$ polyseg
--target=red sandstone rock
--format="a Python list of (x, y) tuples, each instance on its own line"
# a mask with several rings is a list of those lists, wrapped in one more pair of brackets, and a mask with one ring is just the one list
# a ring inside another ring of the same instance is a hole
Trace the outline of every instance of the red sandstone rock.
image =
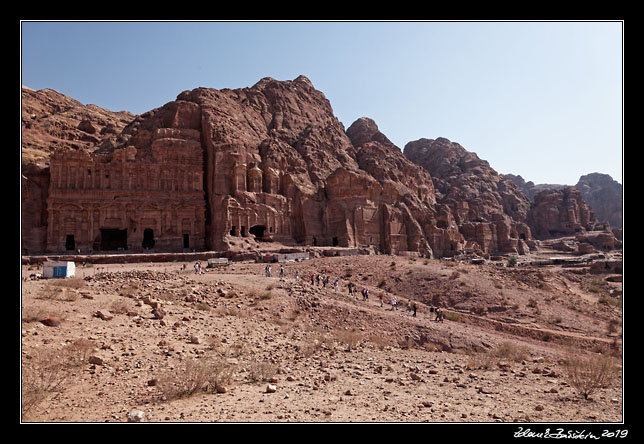
[(579, 190), (573, 187), (566, 187), (561, 190), (546, 190), (535, 195), (534, 204), (528, 214), (527, 220), (535, 235), (541, 238), (550, 238), (573, 235), (593, 230), (597, 224), (595, 216), (588, 205), (583, 199)]
[(59, 326), (61, 322), (61, 318), (59, 317), (53, 316), (40, 320), (41, 323), (47, 326), (56, 327), (54, 326)]
[[(103, 111), (91, 116), (71, 98), (68, 105), (52, 105), (52, 110), (81, 109), (65, 134), (83, 133), (88, 145), (58, 148), (50, 158), (50, 170), (35, 170), (23, 178), (23, 197), (31, 200), (23, 208), (23, 252), (105, 251), (130, 252), (187, 252), (193, 250), (248, 250), (274, 240), (286, 245), (365, 247), (378, 252), (447, 256), (468, 248), (483, 254), (507, 253), (524, 254), (535, 246), (527, 220), (529, 203), (510, 180), (500, 177), (486, 162), (447, 139), (410, 141), (404, 153), (379, 131), (372, 119), (360, 118), (346, 130), (333, 114), (329, 100), (302, 75), (291, 82), (264, 78), (250, 88), (217, 90), (202, 88), (181, 92), (176, 100), (133, 118), (123, 127), (127, 115), (117, 113), (102, 119)], [(23, 123), (37, 118), (23, 116)]]
[(609, 175), (597, 173), (583, 175), (575, 186), (580, 192), (583, 198), (589, 205), (595, 214), (598, 221), (608, 223), (615, 228), (621, 228), (623, 223), (622, 214), (623, 198), (622, 185), (618, 182), (612, 179)]
[(114, 138), (134, 117), (131, 113), (123, 111), (119, 112), (114, 112), (92, 105), (85, 105), (52, 89), (44, 89), (38, 91), (22, 86), (22, 155), (23, 163), (36, 163), (42, 166), (47, 164), (50, 155), (56, 148), (73, 149), (93, 149), (110, 138)]
[(460, 232), (466, 241), (466, 247), (485, 254), (502, 253), (524, 254), (535, 248), (534, 240), (530, 229), (526, 223), (526, 217), (530, 203), (511, 181), (502, 177), (490, 167), (487, 161), (482, 160), (474, 153), (469, 152), (458, 144), (443, 138), (433, 140), (423, 138), (405, 145), (404, 153), (407, 158), (423, 167), (430, 173), (436, 188), (436, 200), (447, 206), (452, 213)]

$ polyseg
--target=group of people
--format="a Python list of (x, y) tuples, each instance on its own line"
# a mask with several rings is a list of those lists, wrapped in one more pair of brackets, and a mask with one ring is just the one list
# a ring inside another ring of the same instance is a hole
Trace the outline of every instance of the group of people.
[[(349, 296), (356, 298), (358, 297), (357, 295), (358, 289), (357, 291), (357, 286), (350, 282), (348, 285), (348, 292)], [(369, 297), (369, 291), (365, 286), (361, 291), (363, 301), (368, 301)]]
[[(330, 284), (330, 277), (327, 273), (327, 269), (322, 269), (319, 274), (313, 273), (310, 277), (311, 285), (318, 285), (318, 287), (321, 283), (323, 287), (326, 288), (326, 286)], [(339, 286), (339, 279), (336, 278), (333, 283), (334, 287), (334, 291), (337, 291)], [(299, 274), (296, 275), (296, 280), (299, 280)]]
[[(319, 273), (312, 273), (310, 276), (311, 285), (318, 285), (322, 284), (325, 289), (330, 282), (330, 277), (327, 269), (321, 269)], [(444, 311), (439, 307), (431, 306), (429, 312), (434, 321), (439, 322), (444, 322)], [(416, 302), (408, 301), (406, 312), (411, 313), (413, 317), (417, 317), (417, 313), (418, 307)], [(348, 282), (348, 295), (357, 299), (358, 289), (352, 282)], [(391, 311), (398, 310), (399, 304), (395, 296), (390, 299)], [(364, 286), (361, 292), (363, 301), (367, 302), (369, 299), (369, 290)], [(384, 292), (379, 295), (380, 305), (382, 308), (384, 305), (385, 296)], [(267, 278), (271, 276), (271, 269), (270, 265), (266, 265), (265, 270)], [(280, 264), (280, 278), (285, 278), (285, 273), (284, 266)], [(333, 283), (334, 287), (334, 291), (338, 292), (339, 280), (337, 277)], [(296, 283), (300, 280), (299, 271), (295, 271), (295, 277)]]
[[(267, 264), (265, 268), (265, 273), (266, 277), (271, 277), (272, 270), (270, 265)], [(285, 270), (283, 265), (280, 265), (280, 272), (279, 276), (280, 278), (284, 278), (285, 276)], [(299, 275), (300, 274), (296, 273), (296, 280), (299, 280)]]
[(203, 274), (203, 269), (202, 265), (200, 261), (199, 261), (194, 264), (195, 274), (199, 274), (197, 275)]

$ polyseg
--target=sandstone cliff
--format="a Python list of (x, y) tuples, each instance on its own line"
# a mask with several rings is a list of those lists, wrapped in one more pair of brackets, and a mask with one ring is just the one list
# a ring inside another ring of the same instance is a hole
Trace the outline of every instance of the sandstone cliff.
[(45, 89), (36, 91), (23, 85), (21, 116), (22, 159), (23, 163), (35, 163), (41, 166), (47, 165), (50, 156), (56, 148), (71, 149), (93, 149), (101, 143), (110, 143), (135, 116), (127, 111), (115, 112), (104, 109), (94, 105), (85, 105), (52, 89)]
[[(620, 232), (622, 225), (622, 208), (623, 202), (622, 189), (622, 185), (607, 174), (596, 173), (592, 173), (580, 177), (575, 187), (579, 190), (584, 201), (589, 204), (596, 216), (598, 222), (606, 222), (610, 224), (614, 231)], [(526, 182), (521, 176), (507, 174), (502, 177), (512, 180), (523, 193), (533, 202), (537, 194), (543, 191), (552, 190), (563, 190), (567, 185), (553, 184), (535, 184), (531, 181)]]
[(580, 177), (579, 182), (574, 186), (581, 192), (582, 198), (590, 205), (599, 222), (608, 222), (613, 229), (621, 229), (623, 221), (622, 217), (623, 207), (623, 196), (622, 185), (618, 182), (614, 180), (608, 174), (592, 173)]
[[(194, 249), (229, 250), (252, 250), (267, 242), (296, 245), (363, 247), (384, 253), (414, 254), (443, 257), (468, 249), (479, 254), (524, 254), (536, 248), (531, 222), (540, 235), (551, 236), (554, 211), (568, 211), (566, 205), (551, 204), (548, 211), (529, 211), (530, 203), (510, 180), (502, 177), (477, 155), (446, 139), (422, 139), (406, 144), (404, 152), (381, 133), (373, 119), (360, 118), (347, 129), (334, 115), (330, 102), (305, 76), (287, 82), (265, 77), (251, 87), (235, 89), (198, 88), (180, 93), (175, 100), (138, 116), (86, 107), (48, 91), (45, 96), (61, 102), (50, 106), (51, 116), (39, 116), (27, 102), (28, 116), (23, 115), (24, 151), (35, 145), (29, 131), (37, 131), (44, 151), (59, 147), (49, 158), (51, 171), (31, 172), (31, 179), (23, 181), (23, 198), (31, 201), (23, 207), (23, 251), (98, 250), (144, 250), (182, 251)], [(36, 121), (52, 121), (67, 110), (65, 124), (34, 126)], [(59, 133), (43, 130), (52, 127), (64, 128)], [(56, 133), (66, 143), (49, 140)], [(26, 103), (33, 92), (23, 91)]]
[(598, 224), (595, 215), (589, 206), (583, 199), (579, 190), (573, 187), (566, 187), (560, 190), (546, 190), (537, 194), (533, 205), (528, 214), (528, 222), (536, 236), (543, 239), (574, 235), (578, 233), (594, 230)]
[(436, 191), (437, 201), (449, 208), (462, 234), (471, 246), (485, 253), (514, 253), (525, 254), (536, 247), (529, 227), (525, 222), (530, 203), (512, 182), (502, 177), (483, 160), (474, 153), (467, 151), (460, 145), (443, 138), (433, 139), (421, 139), (410, 142), (404, 147), (404, 155), (427, 170), (432, 177)]
[(531, 202), (533, 202), (535, 195), (542, 191), (551, 190), (563, 189), (566, 185), (556, 184), (536, 184), (532, 181), (526, 182), (521, 175), (504, 174), (500, 176), (511, 180), (517, 186), (520, 191), (524, 193)]
[(50, 184), (50, 172), (49, 165), (51, 156), (56, 149), (90, 151), (103, 144), (108, 145), (114, 143), (123, 129), (134, 117), (131, 113), (109, 111), (94, 105), (85, 105), (52, 89), (36, 90), (23, 86), (21, 92), (21, 152), (22, 168), (21, 173), (22, 213), (21, 234), (23, 241), (23, 252), (31, 253), (42, 252), (45, 247), (47, 236), (47, 201)]

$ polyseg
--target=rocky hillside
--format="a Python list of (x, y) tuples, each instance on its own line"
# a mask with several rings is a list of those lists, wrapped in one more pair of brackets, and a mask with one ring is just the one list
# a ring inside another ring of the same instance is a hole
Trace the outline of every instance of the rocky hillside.
[(34, 163), (47, 166), (49, 157), (55, 148), (78, 149), (93, 149), (104, 143), (111, 143), (123, 129), (135, 117), (132, 113), (125, 111), (116, 112), (107, 110), (94, 105), (85, 105), (52, 89), (44, 89), (36, 91), (23, 85), (22, 90), (22, 163)]
[(479, 158), (476, 154), (468, 151), (458, 144), (443, 138), (434, 139), (422, 139), (407, 143), (404, 149), (404, 155), (430, 173), (436, 190), (437, 200), (448, 207), (463, 234), (469, 241), (476, 242), (484, 252), (502, 251), (507, 252), (516, 251), (521, 254), (526, 253), (534, 246), (530, 229), (526, 223), (526, 217), (531, 204), (510, 180), (504, 178), (491, 168), (488, 162)]
[(38, 251), (45, 242), (47, 217), (46, 202), (48, 195), (50, 178), (49, 159), (55, 149), (80, 150), (94, 150), (100, 146), (110, 146), (115, 143), (124, 127), (133, 119), (134, 115), (126, 111), (114, 112), (92, 105), (85, 105), (52, 89), (35, 90), (22, 86), (21, 127), (22, 158), (21, 183), (22, 207), (22, 229), (23, 251)]
[(532, 181), (526, 182), (524, 178), (520, 175), (506, 174), (501, 175), (501, 176), (512, 181), (516, 185), (520, 191), (524, 193), (531, 202), (533, 202), (536, 195), (542, 191), (562, 189), (567, 185), (557, 184), (536, 184)]
[[(621, 229), (622, 225), (622, 208), (623, 204), (622, 185), (607, 174), (596, 173), (592, 173), (580, 177), (577, 183), (574, 187), (581, 192), (582, 199), (589, 204), (596, 216), (598, 222), (608, 222), (613, 229)], [(526, 195), (531, 202), (535, 202), (535, 196), (543, 191), (558, 190), (563, 190), (567, 185), (555, 184), (535, 184), (531, 181), (526, 182), (520, 175), (505, 174), (502, 177), (512, 180), (517, 187)]]
[[(176, 100), (138, 116), (125, 112), (114, 113), (91, 105), (83, 105), (52, 90), (34, 91), (23, 87), (23, 162), (46, 162), (48, 153), (56, 148), (89, 150), (97, 157), (95, 162), (109, 162), (116, 150), (126, 150), (135, 162), (155, 162), (155, 154), (169, 150), (204, 150), (203, 190), (206, 202), (204, 245), (213, 250), (259, 247), (254, 237), (245, 237), (250, 227), (262, 227), (260, 238), (290, 245), (367, 246), (384, 253), (408, 252), (437, 257), (452, 256), (465, 249), (486, 256), (498, 254), (525, 254), (537, 248), (531, 227), (545, 227), (536, 212), (528, 219), (530, 203), (512, 181), (500, 175), (484, 160), (448, 139), (422, 139), (406, 144), (404, 152), (381, 133), (373, 120), (361, 117), (346, 130), (334, 114), (329, 100), (303, 75), (291, 81), (280, 81), (267, 77), (248, 88), (226, 89), (198, 88), (180, 93)], [(23, 198), (31, 199), (23, 217), (23, 239), (37, 249), (46, 234), (47, 176), (36, 172), (23, 178)]]
[(581, 176), (575, 187), (580, 191), (583, 198), (592, 208), (598, 220), (604, 222), (608, 222), (612, 228), (617, 228), (621, 229), (623, 221), (622, 217), (623, 207), (623, 196), (622, 185), (606, 174), (593, 173)]
[[(614, 279), (620, 274), (588, 274), (577, 268), (523, 266), (518, 268), (466, 264), (452, 261), (363, 255), (314, 259), (285, 265), (285, 277), (280, 279), (278, 266), (268, 278), (261, 263), (242, 262), (196, 275), (188, 262), (96, 265), (77, 268), (77, 278), (67, 280), (31, 279), (39, 270), (24, 265), (21, 329), (23, 421), (52, 422), (380, 422), (618, 422), (623, 419), (621, 282)], [(617, 366), (610, 373), (611, 377), (585, 401), (568, 378), (566, 363), (572, 356)], [(333, 285), (310, 284), (307, 278), (323, 269), (340, 282), (337, 291)], [(347, 294), (349, 281), (371, 291), (369, 298)], [(429, 304), (439, 304), (446, 312), (445, 322), (436, 322)], [(417, 315), (406, 309), (409, 301), (417, 304)], [(394, 296), (401, 306), (394, 311), (389, 303)]]

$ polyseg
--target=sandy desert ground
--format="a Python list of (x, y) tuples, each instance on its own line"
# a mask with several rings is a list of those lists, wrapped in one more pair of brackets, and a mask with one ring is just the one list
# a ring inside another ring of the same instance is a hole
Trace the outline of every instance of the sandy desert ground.
[[(280, 264), (272, 263), (271, 277), (266, 276), (264, 263), (240, 262), (196, 274), (190, 262), (78, 265), (75, 279), (34, 279), (39, 267), (23, 265), (21, 287), (22, 423), (132, 422), (339, 423), (618, 423), (624, 420), (621, 279), (588, 273), (587, 268), (481, 265), (441, 260), (378, 255), (317, 258), (284, 264), (284, 276), (280, 278)], [(567, 373), (573, 357), (609, 365), (610, 380), (600, 381), (586, 400)], [(429, 308), (441, 305), (446, 317), (442, 323), (434, 320)], [(329, 274), (329, 285), (311, 283), (311, 274)], [(349, 281), (358, 288), (357, 296), (347, 294)], [(409, 301), (417, 303), (416, 317), (407, 307)], [(364, 288), (371, 290), (366, 301), (359, 292)], [(393, 311), (390, 298), (399, 300), (399, 308)]]

